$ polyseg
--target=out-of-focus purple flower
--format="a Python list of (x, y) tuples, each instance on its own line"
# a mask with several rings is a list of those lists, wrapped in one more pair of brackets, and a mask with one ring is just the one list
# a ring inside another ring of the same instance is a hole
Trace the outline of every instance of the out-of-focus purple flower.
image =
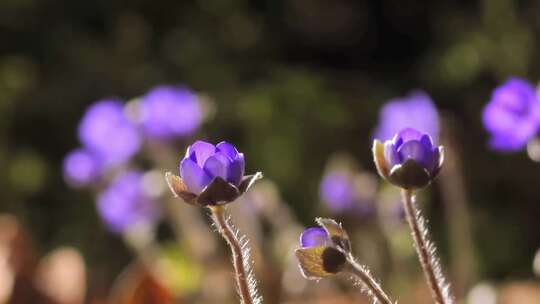
[(351, 209), (355, 202), (355, 187), (351, 177), (344, 173), (340, 172), (332, 172), (324, 176), (320, 186), (320, 197), (330, 210), (337, 212), (345, 211)]
[(93, 152), (99, 154), (102, 159), (109, 165), (119, 164), (128, 160), (139, 150), (141, 142), (139, 135), (133, 123), (125, 116), (123, 104), (116, 100), (103, 100), (97, 102), (89, 107), (81, 121), (79, 127), (79, 137), (84, 146)]
[(511, 78), (494, 90), (490, 101), (483, 110), (483, 122), (485, 127), (491, 134), (491, 139), (489, 143), (493, 149), (501, 151), (516, 151), (524, 148), (529, 140), (536, 134), (540, 125), (540, 101), (534, 87), (528, 82), (519, 78)]
[(142, 183), (142, 173), (135, 171), (127, 171), (116, 178), (106, 190), (99, 195), (97, 202), (98, 212), (111, 231), (118, 233), (124, 232), (134, 225), (142, 224), (143, 225), (153, 225), (159, 219), (160, 213), (159, 205), (145, 193)]
[(186, 154), (180, 164), (180, 177), (167, 173), (166, 178), (169, 185), (174, 194), (181, 197), (188, 203), (195, 203), (203, 206), (229, 203), (235, 200), (239, 195), (243, 193), (258, 179), (262, 177), (261, 173), (249, 176), (244, 176), (245, 166), (245, 162), (243, 153), (239, 153), (237, 149), (232, 145), (226, 142), (222, 142), (215, 146), (210, 143), (202, 141), (197, 141), (187, 149)]
[(390, 139), (401, 130), (405, 128), (413, 128), (423, 133), (430, 134), (437, 141), (439, 134), (439, 117), (437, 109), (429, 96), (424, 91), (413, 91), (408, 96), (399, 98), (392, 99), (385, 104), (382, 108), (379, 115), (379, 123), (374, 133), (374, 137), (384, 141)]
[(149, 91), (146, 95), (142, 97), (140, 105), (140, 121), (146, 134), (152, 137), (163, 139), (178, 136), (183, 136), (191, 134), (197, 129), (201, 122), (203, 116), (201, 106), (196, 95), (192, 92), (185, 88), (170, 86), (159, 86)]
[(103, 163), (96, 154), (84, 149), (76, 149), (68, 154), (64, 159), (63, 166), (64, 177), (68, 183), (74, 186), (84, 186), (97, 180), (102, 173), (103, 167)]
[(420, 188), (428, 185), (438, 174), (441, 168), (444, 156), (444, 152), (442, 147), (435, 146), (430, 136), (411, 128), (402, 129), (392, 140), (387, 140), (383, 145), (379, 140), (375, 140), (373, 148), (375, 162), (380, 175), (395, 184), (403, 188), (409, 189)]

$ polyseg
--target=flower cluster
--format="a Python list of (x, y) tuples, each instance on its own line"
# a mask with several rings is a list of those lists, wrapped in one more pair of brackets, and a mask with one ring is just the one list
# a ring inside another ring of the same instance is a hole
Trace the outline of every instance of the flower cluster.
[(79, 124), (78, 135), (81, 146), (66, 155), (63, 166), (65, 179), (71, 185), (76, 187), (97, 186), (106, 188), (99, 194), (98, 208), (103, 219), (110, 229), (115, 232), (121, 232), (136, 222), (144, 221), (154, 223), (159, 214), (153, 200), (149, 199), (143, 190), (141, 180), (142, 173), (129, 169), (131, 160), (140, 152), (145, 141), (158, 140), (166, 143), (174, 139), (188, 136), (194, 133), (202, 122), (203, 116), (202, 106), (196, 94), (186, 88), (174, 86), (159, 86), (152, 89), (142, 96), (126, 104), (117, 99), (106, 99), (98, 101), (88, 107)]
[(536, 91), (535, 87), (525, 80), (520, 78), (512, 77), (503, 84), (494, 90), (491, 99), (484, 109), (483, 114), (483, 122), (485, 127), (491, 135), (489, 143), (490, 147), (499, 151), (517, 151), (523, 149), (526, 145), (537, 133), (540, 126), (540, 99)]

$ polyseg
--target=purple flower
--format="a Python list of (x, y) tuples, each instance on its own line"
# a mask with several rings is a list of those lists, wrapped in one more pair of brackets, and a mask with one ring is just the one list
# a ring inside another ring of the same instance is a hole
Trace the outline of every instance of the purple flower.
[(396, 133), (405, 128), (414, 128), (424, 133), (431, 134), (436, 141), (438, 139), (439, 131), (439, 116), (437, 110), (430, 97), (422, 91), (414, 91), (405, 97), (392, 99), (383, 106), (379, 115), (379, 123), (374, 133), (374, 137), (384, 141), (392, 138)]
[(147, 195), (142, 186), (142, 174), (137, 171), (127, 171), (116, 178), (106, 190), (99, 195), (97, 202), (98, 212), (111, 231), (118, 233), (124, 232), (134, 225), (142, 224), (145, 225), (153, 225), (159, 219), (160, 213), (159, 205)]
[(320, 197), (330, 210), (337, 212), (345, 211), (351, 209), (355, 202), (355, 188), (353, 180), (347, 174), (340, 172), (332, 172), (324, 176), (320, 186)]
[(237, 149), (232, 145), (226, 142), (222, 142), (215, 146), (212, 144), (202, 141), (197, 141), (187, 149), (186, 154), (180, 165), (180, 177), (168, 173), (166, 176), (167, 181), (174, 194), (181, 197), (188, 203), (196, 203), (203, 206), (228, 203), (234, 201), (239, 195), (243, 193), (252, 185), (254, 181), (262, 177), (260, 173), (250, 176), (244, 176), (245, 166), (245, 162), (243, 153), (239, 153)]
[(378, 140), (374, 140), (373, 152), (376, 165), (380, 175), (394, 184), (406, 189), (421, 188), (428, 185), (438, 174), (443, 162), (443, 148), (434, 145), (430, 136), (411, 128), (406, 128), (397, 133), (392, 140), (388, 140), (383, 144)]
[(64, 177), (68, 183), (74, 186), (84, 186), (97, 180), (103, 172), (103, 163), (96, 154), (84, 149), (78, 149), (69, 153), (64, 159), (63, 165)]
[(163, 139), (179, 136), (183, 136), (191, 134), (197, 129), (201, 122), (202, 118), (202, 109), (197, 97), (194, 93), (184, 88), (172, 86), (158, 86), (149, 91), (142, 99), (140, 105), (140, 117), (144, 132), (148, 135), (152, 137)]
[(511, 78), (506, 82), (494, 90), (490, 101), (483, 110), (483, 122), (485, 127), (491, 134), (490, 145), (493, 149), (501, 151), (516, 151), (524, 148), (530, 139), (537, 133), (540, 122), (540, 101), (533, 86), (525, 80), (518, 78)]
[(99, 155), (109, 165), (115, 165), (129, 160), (140, 149), (140, 138), (135, 127), (129, 119), (124, 114), (123, 104), (116, 100), (103, 100), (97, 102), (89, 107), (81, 121), (79, 127), (79, 138), (86, 148)]

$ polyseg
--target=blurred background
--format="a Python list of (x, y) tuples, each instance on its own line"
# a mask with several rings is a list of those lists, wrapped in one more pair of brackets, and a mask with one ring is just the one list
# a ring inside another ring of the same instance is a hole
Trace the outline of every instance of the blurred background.
[[(540, 303), (540, 287), (533, 262), (540, 245), (539, 165), (524, 150), (509, 154), (490, 150), (488, 144), (489, 135), (482, 125), (482, 111), (494, 88), (514, 74), (535, 83), (540, 79), (539, 37), (540, 33), (540, 2), (501, 0), (467, 1), (266, 0), (97, 1), (1, 0), (0, 11), (0, 160), (5, 174), (0, 175), (0, 210), (3, 214), (0, 236), (11, 274), (0, 275), (17, 287), (5, 291), (4, 303), (199, 303), (236, 303), (227, 249), (213, 232), (205, 213), (172, 198), (171, 193), (161, 192), (158, 201), (173, 206), (163, 213), (167, 219), (174, 210), (185, 217), (171, 224), (165, 219), (157, 223), (151, 241), (160, 244), (160, 255), (169, 271), (167, 284), (151, 278), (136, 261), (145, 259), (137, 240), (145, 233), (111, 233), (96, 210), (96, 188), (71, 187), (63, 171), (64, 157), (79, 146), (78, 125), (91, 103), (113, 97), (127, 102), (162, 84), (184, 86), (197, 93), (205, 118), (194, 132), (173, 142), (149, 143), (129, 165), (161, 176), (166, 171), (176, 172), (187, 145), (199, 137), (214, 143), (227, 139), (246, 155), (247, 172), (264, 171), (265, 180), (231, 210), (242, 215), (238, 225), (252, 241), (257, 276), (265, 303), (343, 303), (368, 301), (343, 279), (308, 282), (300, 278), (290, 247), (274, 245), (296, 239), (302, 227), (314, 225), (313, 217), (326, 216), (342, 221), (351, 234), (361, 261), (369, 265), (400, 303), (430, 303), (405, 225), (385, 223), (380, 211), (355, 215), (334, 212), (321, 202), (319, 185), (334, 162), (363, 174), (375, 174), (370, 148), (382, 105), (417, 88), (430, 95), (441, 116), (441, 140), (449, 144), (448, 164), (437, 183), (421, 194), (420, 201), (450, 281), (455, 281), (455, 292), (462, 303)], [(370, 185), (382, 200), (395, 201), (391, 188), (372, 176)], [(50, 292), (71, 281), (78, 281), (79, 294), (66, 299)], [(72, 269), (57, 285), (46, 287), (55, 275), (45, 270), (52, 260), (60, 263), (52, 269)], [(128, 288), (121, 278), (128, 273), (143, 288)], [(14, 298), (18, 287), (24, 295), (35, 288), (35, 298)], [(209, 247), (193, 249), (183, 241), (190, 238)], [(132, 300), (110, 300), (116, 290), (126, 297)], [(206, 272), (200, 261), (214, 265), (211, 274)], [(197, 215), (196, 223), (186, 224), (186, 218)], [(217, 295), (204, 295), (209, 285)], [(19, 283), (19, 270), (26, 281)]]

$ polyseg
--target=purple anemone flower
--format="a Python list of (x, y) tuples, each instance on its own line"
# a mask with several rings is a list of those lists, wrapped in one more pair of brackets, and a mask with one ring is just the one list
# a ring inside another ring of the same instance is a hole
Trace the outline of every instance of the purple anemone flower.
[(111, 231), (118, 233), (122, 233), (134, 226), (139, 224), (148, 225), (154, 225), (160, 217), (160, 208), (156, 201), (149, 197), (144, 190), (142, 183), (142, 173), (135, 171), (127, 171), (115, 179), (108, 188), (99, 195), (97, 202), (98, 212)]
[(384, 141), (392, 138), (396, 133), (405, 128), (414, 128), (424, 133), (431, 134), (436, 141), (438, 139), (439, 131), (439, 117), (437, 109), (429, 96), (423, 91), (418, 90), (410, 92), (408, 96), (389, 100), (382, 108), (379, 115), (379, 123), (374, 133), (374, 137)]
[(64, 176), (67, 182), (72, 185), (78, 187), (85, 186), (97, 180), (103, 172), (103, 163), (98, 156), (85, 149), (77, 149), (72, 151), (64, 158), (63, 167)]
[(494, 90), (490, 101), (485, 107), (483, 113), (483, 122), (485, 127), (491, 134), (491, 138), (489, 144), (494, 150), (503, 151), (515, 151), (523, 149), (531, 138), (536, 134), (540, 125), (540, 101), (534, 87), (528, 81), (518, 78), (511, 78)]
[(373, 148), (375, 162), (380, 175), (392, 183), (406, 189), (421, 188), (428, 185), (438, 174), (441, 168), (444, 156), (443, 149), (441, 146), (435, 146), (430, 136), (411, 128), (406, 128), (397, 133), (392, 140), (387, 140), (383, 145), (379, 140), (375, 140)]
[(351, 177), (344, 173), (340, 172), (332, 172), (324, 176), (320, 186), (320, 196), (322, 200), (331, 211), (340, 212), (351, 209), (355, 202), (355, 187)]
[(148, 136), (161, 139), (165, 139), (178, 136), (185, 136), (194, 133), (199, 126), (203, 116), (201, 106), (196, 95), (191, 91), (185, 88), (172, 86), (159, 86), (154, 88), (142, 97), (140, 104), (140, 120), (144, 131)]
[(128, 161), (139, 150), (141, 142), (139, 135), (133, 123), (125, 116), (123, 104), (116, 100), (103, 100), (97, 102), (89, 107), (81, 121), (79, 127), (79, 138), (86, 148), (97, 154), (109, 165), (114, 165)]
[(197, 141), (187, 149), (186, 154), (180, 165), (180, 176), (175, 176), (169, 173), (165, 176), (171, 189), (175, 195), (179, 196), (189, 203), (196, 203), (203, 206), (229, 203), (235, 200), (239, 195), (243, 193), (252, 185), (254, 181), (262, 177), (261, 173), (244, 177), (245, 167), (245, 161), (243, 153), (241, 153), (232, 145), (226, 142), (222, 142), (216, 145), (202, 141)]

